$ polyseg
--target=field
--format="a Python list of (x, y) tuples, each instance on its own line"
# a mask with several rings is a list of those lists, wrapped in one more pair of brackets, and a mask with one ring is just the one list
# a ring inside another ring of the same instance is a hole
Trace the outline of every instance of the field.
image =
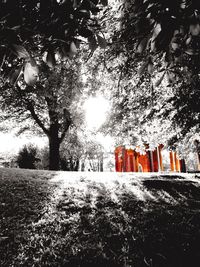
[(0, 266), (35, 266), (98, 267), (102, 266), (115, 267), (195, 267), (200, 266), (200, 177), (196, 174), (137, 174), (56, 172), (11, 169), (0, 169)]

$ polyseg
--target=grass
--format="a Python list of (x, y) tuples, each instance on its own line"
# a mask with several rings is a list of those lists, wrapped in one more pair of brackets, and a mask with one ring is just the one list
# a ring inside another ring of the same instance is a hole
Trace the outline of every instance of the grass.
[(0, 169), (0, 266), (57, 266), (76, 267), (80, 266), (137, 267), (198, 267), (200, 260), (200, 177), (194, 174), (177, 175), (135, 174), (93, 173), (79, 173), (36, 171), (9, 169)]

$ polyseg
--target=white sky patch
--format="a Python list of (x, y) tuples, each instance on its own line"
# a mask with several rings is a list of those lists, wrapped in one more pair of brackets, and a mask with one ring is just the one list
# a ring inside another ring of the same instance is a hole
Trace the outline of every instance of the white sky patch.
[(114, 139), (110, 136), (106, 135), (108, 136), (106, 136), (100, 133), (99, 132), (96, 136), (96, 140), (107, 150), (105, 151), (111, 151), (113, 152), (115, 147), (115, 143)]
[(47, 144), (47, 140), (45, 138), (37, 137), (33, 137), (29, 138), (25, 136), (20, 136), (18, 137), (11, 133), (0, 133), (0, 153), (10, 154), (14, 154), (18, 153), (19, 149), (21, 149), (24, 145), (29, 144), (33, 144), (39, 147), (39, 148), (43, 147)]
[(84, 105), (85, 111), (85, 116), (87, 127), (92, 130), (96, 130), (105, 122), (107, 113), (109, 112), (110, 108), (110, 106), (109, 101), (102, 96), (98, 96), (96, 97), (91, 97), (88, 99), (86, 101)]

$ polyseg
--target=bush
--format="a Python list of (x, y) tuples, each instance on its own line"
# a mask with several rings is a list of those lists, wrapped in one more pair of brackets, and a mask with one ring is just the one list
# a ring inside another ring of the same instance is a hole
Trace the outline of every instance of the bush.
[(47, 170), (49, 170), (49, 148), (50, 147), (46, 146), (44, 147), (41, 149), (40, 149), (38, 153), (39, 153), (41, 161), (40, 162), (38, 165), (38, 168), (44, 170), (42, 169)]
[(26, 145), (19, 151), (16, 162), (20, 168), (29, 169), (36, 169), (36, 163), (40, 160), (37, 158), (37, 154), (38, 150), (37, 147), (36, 147), (32, 145)]

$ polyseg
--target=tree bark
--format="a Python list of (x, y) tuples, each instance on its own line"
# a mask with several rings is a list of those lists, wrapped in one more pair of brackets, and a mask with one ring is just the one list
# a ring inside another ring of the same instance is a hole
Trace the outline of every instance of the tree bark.
[(49, 170), (59, 170), (60, 168), (60, 157), (59, 152), (60, 146), (60, 142), (58, 134), (58, 130), (59, 128), (57, 124), (55, 123), (50, 126), (49, 141)]
[(50, 125), (48, 133), (49, 141), (49, 170), (59, 170), (61, 166), (60, 161), (60, 145), (62, 142), (71, 123), (70, 113), (65, 109), (63, 111), (63, 121), (62, 128), (60, 123), (59, 122), (58, 99), (56, 95), (52, 92), (50, 92), (51, 96), (52, 97), (46, 97), (46, 100), (48, 108), (49, 113)]

